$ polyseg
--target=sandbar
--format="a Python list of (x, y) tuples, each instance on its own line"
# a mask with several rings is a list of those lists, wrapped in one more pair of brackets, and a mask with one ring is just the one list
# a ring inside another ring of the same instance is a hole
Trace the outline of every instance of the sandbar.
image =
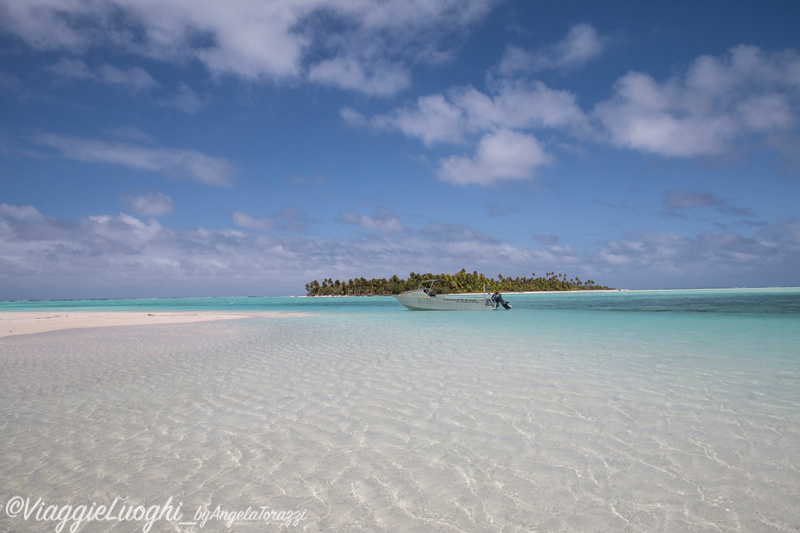
[(250, 318), (254, 317), (277, 318), (292, 316), (308, 316), (304, 313), (274, 312), (239, 313), (231, 312), (172, 312), (120, 311), (107, 312), (85, 311), (52, 312), (38, 311), (0, 311), (0, 337), (33, 334), (61, 330), (118, 326), (134, 326), (160, 324), (175, 324)]

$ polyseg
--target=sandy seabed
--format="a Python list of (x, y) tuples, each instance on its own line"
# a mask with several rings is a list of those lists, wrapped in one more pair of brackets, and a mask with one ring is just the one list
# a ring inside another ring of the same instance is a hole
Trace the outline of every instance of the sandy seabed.
[[(609, 330), (613, 317), (595, 328), (585, 320), (565, 334), (562, 314), (546, 314), (533, 326), (497, 337), (516, 314), (401, 314), (262, 318), (197, 323), (67, 330), (0, 338), (0, 532), (53, 532), (59, 521), (46, 517), (69, 506), (114, 506), (115, 521), (85, 521), (76, 532), (144, 532), (150, 508), (160, 515), (147, 532), (378, 531), (429, 532), (640, 531), (744, 532), (797, 531), (800, 526), (800, 371), (792, 358), (781, 366), (715, 355), (721, 348), (751, 351), (744, 341), (713, 337), (704, 329), (700, 344), (685, 339), (689, 328), (681, 322), (678, 334), (639, 328)], [(25, 504), (34, 509), (29, 519), (8, 513)], [(768, 347), (761, 341), (752, 347), (763, 358)], [(653, 318), (663, 331), (670, 322)], [(77, 523), (67, 519), (63, 532)], [(128, 510), (132, 520), (118, 520)]]
[(13, 311), (11, 312), (0, 312), (0, 337), (32, 334), (63, 330), (118, 326), (134, 326), (164, 324), (177, 324), (249, 318), (256, 316), (267, 318), (278, 318), (298, 315), (297, 313), (285, 312), (231, 313), (219, 312), (150, 312), (116, 311), (111, 312), (77, 311), (61, 312)]

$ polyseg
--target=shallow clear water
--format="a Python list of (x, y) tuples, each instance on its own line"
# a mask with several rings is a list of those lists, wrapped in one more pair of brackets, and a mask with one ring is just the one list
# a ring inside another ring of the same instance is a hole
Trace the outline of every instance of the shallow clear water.
[[(16, 496), (58, 505), (161, 505), (171, 497), (181, 510), (181, 519), (154, 521), (151, 531), (254, 531), (289, 529), (314, 531), (797, 531), (800, 519), (800, 289), (507, 295), (514, 308), (486, 313), (409, 312), (390, 298), (148, 300), (57, 303), (72, 307), (254, 309), (307, 311), (306, 316), (196, 324), (78, 330), (0, 339), (0, 506)], [(197, 510), (215, 511), (262, 509), (306, 512), (296, 524), (240, 519), (228, 527), (224, 520), (196, 520)], [(57, 522), (13, 517), (1, 509), (1, 531), (53, 531)], [(147, 521), (83, 523), (79, 531), (142, 531)]]

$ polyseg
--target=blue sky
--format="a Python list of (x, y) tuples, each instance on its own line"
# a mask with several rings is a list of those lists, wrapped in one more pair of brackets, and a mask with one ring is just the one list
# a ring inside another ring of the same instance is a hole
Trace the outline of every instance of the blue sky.
[(406, 276), (410, 272), (480, 271), (488, 275), (525, 276), (554, 271), (624, 289), (800, 285), (800, 5), (796, 1), (544, 2), (501, 0), (295, 0), (202, 2), (198, 0), (0, 0), (0, 299), (38, 299), (302, 294), (311, 279)]

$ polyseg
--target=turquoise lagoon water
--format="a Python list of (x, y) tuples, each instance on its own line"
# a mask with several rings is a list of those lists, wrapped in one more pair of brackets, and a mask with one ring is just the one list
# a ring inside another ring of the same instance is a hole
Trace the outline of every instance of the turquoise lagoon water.
[[(410, 312), (391, 298), (237, 298), (3, 303), (0, 310), (170, 310), (293, 311), (292, 316), (194, 324), (76, 330), (0, 339), (0, 506), (0, 528), (4, 531), (54, 531), (58, 521), (9, 514), (17, 497), (61, 507), (83, 505), (173, 506), (176, 514), (151, 521), (152, 531), (680, 531), (796, 531), (800, 529), (800, 289), (717, 290), (507, 295), (514, 308), (486, 313)], [(146, 518), (83, 522), (79, 531), (144, 531)]]

